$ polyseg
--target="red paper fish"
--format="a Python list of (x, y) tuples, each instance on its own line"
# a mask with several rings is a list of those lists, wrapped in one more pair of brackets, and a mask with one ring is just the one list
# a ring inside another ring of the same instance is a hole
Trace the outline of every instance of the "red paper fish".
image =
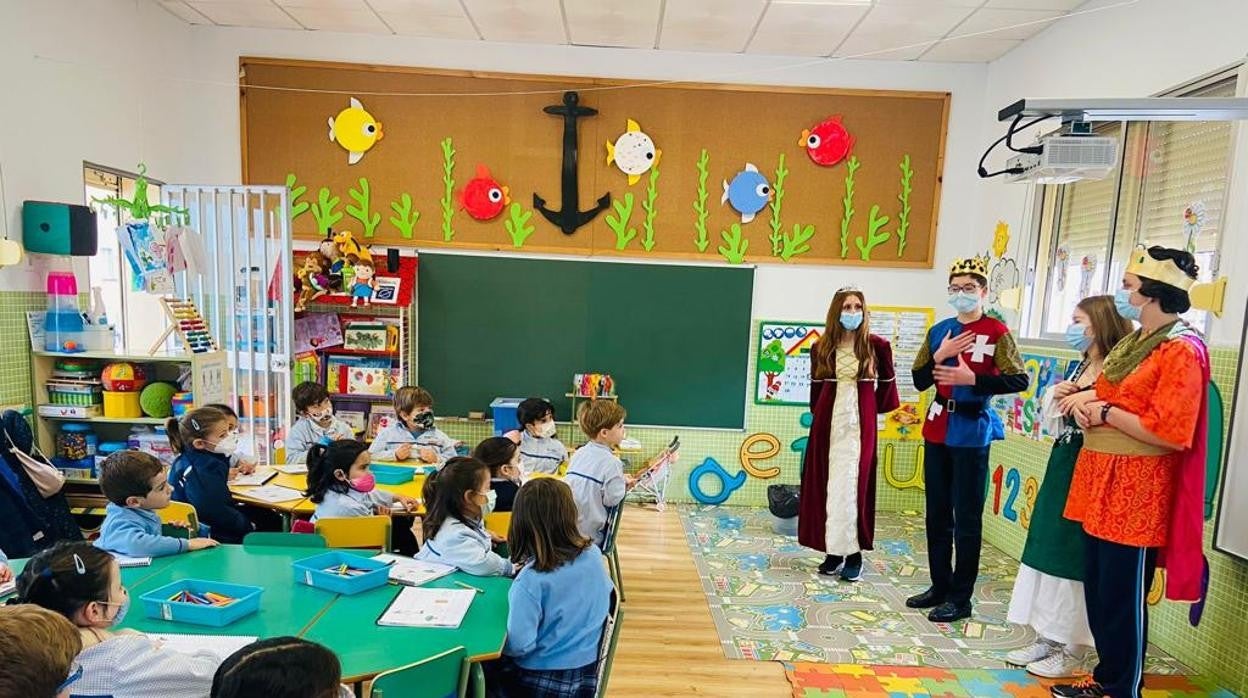
[(499, 185), (484, 164), (478, 164), (475, 177), (468, 182), (458, 195), (461, 209), (466, 211), (471, 217), (477, 220), (489, 220), (498, 216), (511, 201), (508, 187)]
[(799, 146), (805, 147), (811, 160), (820, 166), (832, 166), (845, 159), (850, 153), (855, 141), (842, 124), (840, 114), (828, 118), (811, 129), (802, 131)]

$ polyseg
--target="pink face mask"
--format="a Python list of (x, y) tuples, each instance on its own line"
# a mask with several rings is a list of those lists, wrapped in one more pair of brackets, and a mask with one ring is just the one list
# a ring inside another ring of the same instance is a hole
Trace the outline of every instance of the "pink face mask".
[(375, 489), (376, 483), (374, 475), (370, 472), (356, 478), (349, 480), (350, 487), (355, 490), (364, 493), (370, 492)]

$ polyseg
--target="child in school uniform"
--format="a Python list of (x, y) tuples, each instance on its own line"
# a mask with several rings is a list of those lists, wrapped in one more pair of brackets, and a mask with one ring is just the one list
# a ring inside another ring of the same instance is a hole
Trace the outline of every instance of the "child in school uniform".
[(472, 457), (483, 462), (489, 467), (491, 475), (490, 487), (497, 497), (493, 512), (509, 512), (513, 510), (513, 502), (522, 482), (519, 464), (520, 455), (518, 445), (512, 440), (505, 437), (490, 437), (479, 443), (473, 452)]
[(238, 434), (230, 430), (228, 416), (216, 408), (200, 407), (188, 411), (180, 420), (175, 418), (169, 420), (167, 426), (168, 437), (173, 451), (178, 454), (171, 469), (169, 481), (173, 488), (173, 499), (193, 505), (201, 522), (208, 525), (213, 538), (224, 543), (239, 543), (245, 535), (256, 528), (235, 504), (227, 484), (230, 474), (230, 456), (237, 450)]
[(493, 544), (503, 539), (484, 529), (483, 520), (493, 509), (496, 495), (490, 488), (490, 472), (488, 467), (476, 458), (454, 457), (439, 471), (430, 475), (426, 481), (423, 492), (427, 510), (423, 523), (424, 545), (415, 558), (454, 566), (467, 573), (482, 576), (509, 576), (515, 572), (511, 562), (493, 552)]
[(71, 688), (74, 696), (113, 696), (131, 698), (201, 698), (207, 694), (220, 659), (206, 651), (189, 654), (162, 648), (159, 643), (140, 633), (117, 629), (131, 607), (129, 593), (122, 584), (120, 568), (112, 555), (85, 542), (64, 542), (33, 556), (18, 578), (19, 602), (35, 604), (60, 614), (77, 626), (83, 648), (76, 658), (82, 672)]
[(526, 483), (520, 490), (513, 513), (509, 543), (513, 561), (521, 567), (510, 590), (506, 641), (502, 660), (489, 666), (495, 695), (510, 696), (592, 697), (596, 693), (600, 642), (610, 607), (612, 585), (599, 549), (578, 531), (576, 507), (569, 486), (556, 478), (539, 478)]
[(397, 422), (386, 427), (378, 433), (370, 448), (376, 459), (386, 461), (403, 461), (415, 459), (428, 464), (439, 464), (457, 456), (458, 442), (437, 428), (433, 411), (433, 398), (429, 392), (417, 386), (403, 386), (396, 391), (393, 402), (397, 418)]
[(334, 441), (327, 445), (318, 443), (312, 445), (307, 455), (308, 469), (308, 489), (306, 493), (317, 507), (312, 519), (385, 515), (390, 515), (396, 502), (409, 510), (415, 510), (419, 503), (416, 499), (376, 489), (375, 477), (370, 471), (370, 454), (365, 444), (352, 438)]
[(355, 438), (354, 431), (346, 422), (335, 416), (332, 404), (325, 386), (308, 381), (298, 384), (292, 391), (292, 399), (297, 414), (299, 418), (291, 428), (285, 444), (287, 464), (305, 463), (309, 449), (315, 444)]
[(109, 501), (106, 507), (106, 515), (94, 546), (108, 551), (131, 557), (158, 557), (215, 547), (219, 543), (209, 538), (195, 537), (186, 539), (162, 535), (162, 522), (155, 510), (166, 508), (171, 501), (172, 489), (167, 480), (164, 465), (152, 454), (131, 450), (113, 453), (101, 464), (99, 482), (102, 492)]
[(83, 646), (79, 631), (64, 617), (54, 612), (32, 604), (0, 606), (0, 657), (4, 658), (5, 668), (0, 673), (0, 696), (20, 696), (24, 698), (66, 698), (81, 675), (74, 670), (73, 663)]
[(238, 650), (224, 660), (217, 670), (212, 683), (210, 698), (253, 698), (260, 695), (266, 698), (351, 698), (355, 693), (341, 685), (341, 665), (335, 654), (322, 645), (291, 636), (262, 639)]
[[(236, 472), (245, 475), (254, 473), (258, 464), (254, 457), (244, 452), (240, 439), (239, 448), (230, 456), (231, 478), (232, 480)], [(206, 407), (218, 409), (226, 415), (230, 430), (236, 433), (240, 433), (240, 422), (237, 414), (232, 407), (223, 403), (209, 403)]]
[(580, 532), (601, 548), (604, 541), (609, 509), (621, 504), (632, 479), (624, 474), (622, 461), (612, 452), (625, 437), (624, 420), (627, 412), (617, 402), (610, 400), (595, 400), (587, 404), (579, 417), (579, 425), (590, 441), (573, 454), (565, 479), (570, 487), (579, 512), (578, 523)]
[(556, 429), (553, 406), (549, 401), (539, 398), (528, 398), (520, 403), (517, 408), (517, 417), (522, 427), (520, 434), (521, 471), (525, 473), (557, 473), (568, 457), (566, 446), (555, 437)]

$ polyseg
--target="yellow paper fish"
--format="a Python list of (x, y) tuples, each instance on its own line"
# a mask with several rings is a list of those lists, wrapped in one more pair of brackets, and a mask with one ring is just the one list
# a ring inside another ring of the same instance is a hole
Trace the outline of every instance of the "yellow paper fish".
[(362, 105), (358, 99), (352, 97), (348, 108), (342, 110), (337, 115), (328, 119), (329, 141), (335, 141), (349, 152), (348, 164), (353, 165), (360, 161), (364, 154), (383, 138), (382, 126)]

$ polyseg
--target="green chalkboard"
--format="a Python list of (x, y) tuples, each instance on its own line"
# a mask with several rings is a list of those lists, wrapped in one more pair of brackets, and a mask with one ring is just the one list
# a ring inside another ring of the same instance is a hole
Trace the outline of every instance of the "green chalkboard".
[(545, 396), (555, 404), (557, 419), (569, 420), (570, 402), (566, 399), (575, 373), (611, 373), (622, 405), (629, 411), (628, 423), (652, 425), (743, 428), (746, 398), (753, 269), (498, 257), (424, 253), (420, 255), (418, 276), (418, 379), (435, 397), (438, 414), (461, 417), (474, 410), (486, 411), (494, 397)]

